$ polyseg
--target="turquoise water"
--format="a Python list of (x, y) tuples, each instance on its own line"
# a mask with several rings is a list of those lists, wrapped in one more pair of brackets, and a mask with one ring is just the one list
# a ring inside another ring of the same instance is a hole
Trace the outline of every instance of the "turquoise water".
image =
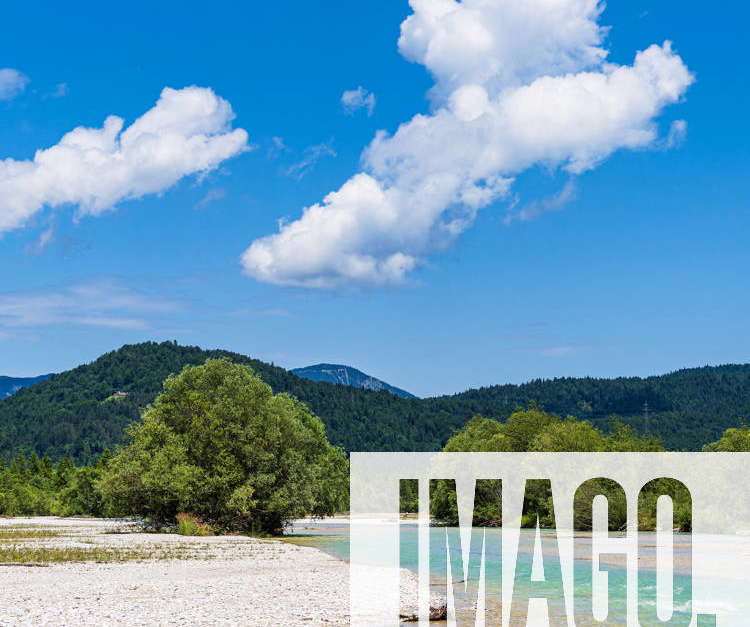
[[(555, 558), (555, 534), (542, 531), (542, 550), (545, 555), (545, 581), (530, 583), (533, 564), (533, 544), (535, 532), (524, 530), (522, 534), (522, 540), (517, 559), (517, 571), (518, 581), (514, 595), (528, 593), (533, 598), (548, 595), (552, 598), (560, 598), (561, 577), (559, 560)], [(349, 545), (348, 524), (322, 523), (293, 529), (294, 542), (312, 546), (343, 560), (349, 560)], [(624, 616), (627, 603), (627, 570), (620, 567), (608, 566), (610, 591), (609, 598), (609, 618), (606, 624), (615, 625), (619, 623), (613, 617)], [(575, 560), (574, 568), (576, 609), (591, 611), (592, 562), (588, 560)], [(441, 560), (445, 553), (446, 528), (430, 528), (430, 560), (439, 567), (431, 569), (432, 586), (446, 581), (445, 559)], [(418, 572), (418, 529), (416, 525), (403, 524), (401, 528), (400, 554), (402, 567)], [(486, 553), (488, 570), (499, 565), (501, 559), (500, 550), (502, 529), (474, 529), (473, 534), (486, 533), (488, 549)], [(677, 571), (675, 577), (675, 592), (676, 607), (685, 607), (684, 601), (691, 598), (690, 578)], [(639, 583), (647, 597), (653, 595), (656, 588), (656, 571), (643, 570)], [(501, 598), (499, 577), (488, 581), (487, 594), (495, 593), (497, 599)], [(549, 605), (553, 617), (565, 619), (565, 607), (553, 604)], [(482, 550), (481, 535), (478, 542), (473, 542), (469, 554), (478, 557)], [(462, 580), (461, 575), (454, 580)], [(646, 604), (653, 604), (647, 599)], [(587, 624), (583, 621), (577, 624)]]

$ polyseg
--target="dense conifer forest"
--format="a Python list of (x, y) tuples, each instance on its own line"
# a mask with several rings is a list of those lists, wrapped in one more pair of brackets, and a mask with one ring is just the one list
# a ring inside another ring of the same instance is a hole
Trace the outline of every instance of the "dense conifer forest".
[(477, 414), (504, 421), (520, 406), (525, 407), (533, 402), (558, 416), (576, 416), (606, 431), (613, 416), (644, 434), (657, 436), (669, 450), (699, 450), (750, 415), (750, 365), (734, 365), (693, 369), (648, 378), (536, 380), (523, 385), (501, 385), (472, 390), (451, 396), (422, 399), (401, 398), (385, 391), (377, 392), (302, 379), (281, 368), (234, 353), (181, 346), (168, 342), (125, 346), (94, 361), (41, 382), (0, 401), (0, 456), (11, 461), (17, 454), (47, 456), (54, 460), (69, 456), (80, 463), (91, 462), (123, 440), (124, 431), (158, 395), (167, 376), (178, 373), (187, 365), (200, 365), (210, 358), (226, 357), (235, 362), (250, 365), (276, 393), (289, 393), (306, 403), (324, 422), (329, 441), (349, 451), (419, 451), (440, 450), (451, 436)]

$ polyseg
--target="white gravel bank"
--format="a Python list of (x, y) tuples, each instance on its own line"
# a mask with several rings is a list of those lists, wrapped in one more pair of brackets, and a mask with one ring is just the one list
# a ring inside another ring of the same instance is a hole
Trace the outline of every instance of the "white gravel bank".
[(280, 542), (233, 537), (192, 538), (165, 534), (117, 534), (118, 524), (112, 521), (34, 518), (30, 519), (0, 519), (0, 533), (8, 533), (12, 527), (50, 528), (65, 532), (65, 537), (37, 539), (16, 544), (56, 547), (75, 546), (151, 549), (168, 554), (179, 552), (183, 557), (119, 563), (82, 563), (52, 564), (46, 567), (0, 566), (0, 625), (192, 625), (348, 625), (348, 564), (314, 549)]

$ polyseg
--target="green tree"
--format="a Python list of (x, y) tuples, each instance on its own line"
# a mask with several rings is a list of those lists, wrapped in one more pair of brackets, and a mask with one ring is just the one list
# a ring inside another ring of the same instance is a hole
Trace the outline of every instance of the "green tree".
[[(657, 438), (647, 435), (641, 436), (631, 427), (616, 420), (611, 421), (610, 432), (606, 434), (587, 421), (581, 421), (570, 415), (565, 421), (553, 414), (545, 412), (538, 404), (531, 402), (527, 409), (518, 408), (505, 423), (479, 416), (475, 417), (450, 438), (443, 451), (448, 452), (618, 452), (663, 451), (661, 444)], [(597, 478), (587, 483), (577, 496), (575, 521), (577, 529), (591, 529), (590, 502), (596, 494), (604, 494), (608, 498), (610, 515), (609, 523), (611, 531), (625, 528), (627, 517), (627, 505), (623, 492), (607, 479)], [(439, 480), (433, 482), (431, 489), (431, 516), (437, 520), (450, 525), (456, 525), (458, 521), (454, 481)], [(541, 526), (553, 525), (554, 519), (550, 495), (544, 483), (531, 481), (528, 487), (527, 500), (535, 515), (522, 518), (522, 526), (535, 527), (539, 513)], [(475, 524), (493, 525), (501, 522), (502, 514), (497, 494), (500, 490), (477, 483), (475, 506)], [(653, 487), (674, 490), (675, 500), (675, 523), (679, 528), (687, 530), (690, 524), (690, 496), (667, 480)], [(733, 433), (730, 438), (735, 446), (746, 445), (750, 451), (750, 430), (745, 429), (741, 435)], [(655, 502), (657, 492), (649, 492), (646, 496)]]
[(539, 434), (551, 425), (560, 422), (560, 418), (552, 414), (546, 412), (533, 401), (527, 409), (518, 408), (508, 419), (503, 428), (503, 433), (511, 442), (511, 450), (522, 452), (529, 451), (533, 441)]
[(593, 452), (607, 450), (607, 440), (603, 433), (586, 421), (577, 421), (573, 418), (567, 419), (569, 420), (549, 423), (547, 427), (538, 433), (529, 446), (529, 450), (533, 452)]
[(61, 510), (66, 515), (80, 515), (101, 516), (105, 515), (105, 509), (101, 494), (97, 487), (97, 483), (101, 476), (102, 469), (100, 465), (92, 465), (79, 468), (72, 474), (66, 487), (60, 491), (59, 496), (62, 503)]
[[(444, 448), (444, 452), (508, 452), (513, 450), (513, 442), (505, 433), (506, 425), (494, 420), (479, 416), (475, 416), (459, 431), (450, 438)], [(474, 524), (482, 526), (502, 524), (501, 502), (501, 488), (499, 482), (477, 482), (475, 497)], [(455, 481), (436, 480), (431, 482), (430, 495), (430, 508), (432, 517), (446, 524), (458, 525), (458, 514)]]
[(612, 418), (610, 422), (610, 432), (607, 438), (608, 442), (608, 446), (607, 450), (614, 452), (663, 452), (664, 449), (659, 438), (649, 435), (639, 435), (635, 429), (631, 426), (627, 425), (616, 419)]
[(717, 441), (709, 444), (704, 447), (704, 452), (750, 452), (750, 427), (744, 423), (738, 428), (731, 428), (726, 430), (721, 438)]
[(505, 433), (505, 426), (497, 421), (479, 416), (475, 416), (459, 431), (450, 438), (444, 448), (444, 452), (503, 452), (512, 451), (513, 442)]
[(223, 359), (211, 360), (200, 366), (187, 367), (178, 375), (166, 379), (163, 392), (145, 412), (141, 421), (129, 429), (130, 442), (112, 457), (98, 484), (105, 502), (113, 511), (143, 516), (158, 525), (170, 524), (180, 511), (195, 514), (215, 527), (253, 533), (280, 533), (290, 519), (305, 515), (326, 515), (334, 513), (345, 502), (347, 479), (346, 459), (342, 451), (330, 445), (326, 439), (323, 424), (304, 404), (285, 394), (273, 395), (272, 390), (248, 367)]

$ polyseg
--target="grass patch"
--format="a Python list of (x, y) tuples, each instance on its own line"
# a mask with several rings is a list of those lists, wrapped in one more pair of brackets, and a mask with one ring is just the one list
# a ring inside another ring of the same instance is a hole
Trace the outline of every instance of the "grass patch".
[(135, 548), (123, 549), (104, 547), (34, 547), (12, 545), (14, 546), (0, 546), (0, 563), (6, 564), (49, 563), (72, 563), (91, 562), (104, 563), (174, 559), (182, 559), (190, 557), (183, 547), (170, 547), (166, 549), (157, 548), (145, 550)]
[(187, 536), (207, 536), (214, 535), (209, 525), (202, 523), (195, 515), (184, 513), (176, 515), (177, 527), (176, 531), (178, 535)]
[(55, 538), (63, 536), (63, 532), (55, 530), (14, 528), (12, 529), (0, 529), (0, 542), (16, 540)]
[(127, 397), (127, 393), (125, 396), (118, 396), (117, 394), (113, 394), (108, 397), (101, 402), (103, 403), (116, 402), (120, 402), (124, 401)]
[(316, 546), (320, 544), (324, 544), (328, 538), (324, 536), (300, 535), (289, 535), (280, 537), (279, 536), (278, 540), (285, 543), (300, 546)]

